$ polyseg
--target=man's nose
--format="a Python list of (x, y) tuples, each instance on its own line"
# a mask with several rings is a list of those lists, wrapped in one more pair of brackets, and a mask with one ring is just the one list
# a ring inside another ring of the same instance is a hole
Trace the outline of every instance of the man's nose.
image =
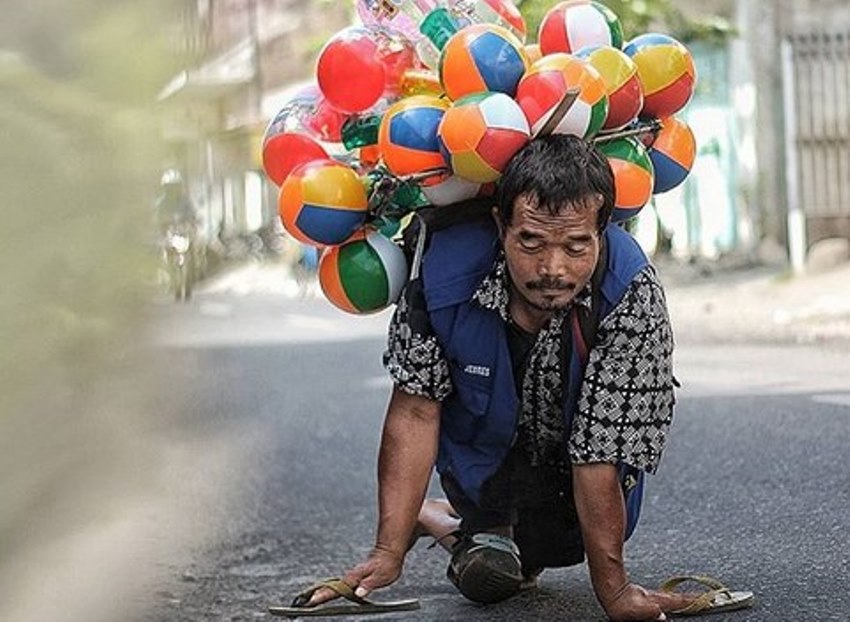
[(562, 277), (566, 275), (568, 270), (568, 258), (565, 252), (557, 248), (548, 249), (542, 253), (538, 269), (540, 275), (548, 277)]

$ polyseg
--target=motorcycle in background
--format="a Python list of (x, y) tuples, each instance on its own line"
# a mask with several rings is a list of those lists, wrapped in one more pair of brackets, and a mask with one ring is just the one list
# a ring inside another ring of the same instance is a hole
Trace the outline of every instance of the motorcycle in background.
[(172, 223), (165, 229), (163, 244), (163, 257), (168, 277), (169, 289), (177, 302), (187, 301), (191, 296), (192, 289), (194, 282), (194, 259), (193, 255), (194, 233), (193, 228), (185, 223)]

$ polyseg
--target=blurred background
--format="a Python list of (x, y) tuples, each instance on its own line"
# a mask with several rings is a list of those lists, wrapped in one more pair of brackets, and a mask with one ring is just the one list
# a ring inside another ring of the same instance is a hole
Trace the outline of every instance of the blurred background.
[[(328, 37), (354, 20), (351, 3), (328, 0), (33, 0), (9, 4), (0, 23), (0, 196), (5, 223), (1, 254), (0, 341), (3, 346), (0, 413), (0, 619), (22, 621), (53, 614), (60, 602), (69, 620), (115, 619), (113, 602), (136, 596), (167, 556), (211, 528), (194, 497), (215, 500), (229, 474), (230, 456), (209, 438), (202, 451), (168, 435), (170, 414), (187, 406), (185, 393), (169, 391), (176, 375), (151, 346), (151, 317), (247, 266), (274, 265), (281, 290), (295, 297), (310, 292), (296, 279), (302, 248), (282, 232), (277, 213), (277, 188), (263, 175), (260, 146), (269, 120), (313, 75), (316, 56)], [(842, 0), (607, 0), (629, 34), (658, 30), (677, 36), (692, 52), (700, 75), (696, 95), (682, 114), (697, 136), (698, 157), (688, 181), (644, 210), (635, 231), (643, 244), (661, 263), (702, 266), (706, 271), (768, 265), (799, 278), (820, 266), (847, 262), (850, 219), (850, 6)], [(191, 213), (192, 265), (184, 292), (176, 292), (163, 255), (160, 212), (170, 187), (177, 188), (178, 207)], [(532, 34), (551, 2), (527, 0), (519, 4)], [(189, 462), (219, 477), (205, 484), (173, 477)], [(103, 599), (92, 598), (104, 584), (109, 586)]]

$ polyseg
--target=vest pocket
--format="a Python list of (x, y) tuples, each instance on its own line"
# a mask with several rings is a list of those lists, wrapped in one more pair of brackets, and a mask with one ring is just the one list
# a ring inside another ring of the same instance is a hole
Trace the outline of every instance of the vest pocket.
[(444, 401), (442, 424), (449, 437), (454, 441), (460, 443), (467, 443), (472, 441), (484, 424), (484, 418), (488, 411), (491, 396), (490, 387), (482, 383), (453, 375), (454, 392)]

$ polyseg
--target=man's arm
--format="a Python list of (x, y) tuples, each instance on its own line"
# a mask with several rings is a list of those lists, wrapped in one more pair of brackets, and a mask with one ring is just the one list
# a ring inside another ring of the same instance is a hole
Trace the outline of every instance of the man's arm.
[[(357, 595), (364, 597), (374, 590), (392, 584), (400, 576), (404, 559), (414, 532), (418, 515), (424, 499), (437, 452), (441, 407), (440, 402), (424, 397), (409, 394), (394, 387), (385, 419), (378, 463), (379, 500), (379, 515), (376, 542), (366, 560), (345, 574), (344, 581), (355, 588)], [(314, 594), (309, 603), (312, 607), (337, 597), (336, 593), (328, 589), (321, 589)]]
[(626, 516), (626, 511), (615, 465), (601, 463), (573, 465), (573, 485), (575, 501), (592, 583), (597, 598), (611, 620), (653, 620), (664, 619), (661, 608), (646, 590), (630, 582), (623, 562), (623, 550)]
[[(412, 395), (396, 388), (393, 392), (385, 421), (378, 464), (379, 497), (378, 501), (379, 519), (375, 546), (371, 555), (385, 556), (397, 561), (399, 573), (416, 525), (418, 515), (426, 494), (428, 484), (437, 453), (441, 406), (439, 402), (424, 397)], [(370, 591), (396, 580), (398, 573), (387, 583), (375, 584), (376, 576), (359, 576), (360, 587)]]

